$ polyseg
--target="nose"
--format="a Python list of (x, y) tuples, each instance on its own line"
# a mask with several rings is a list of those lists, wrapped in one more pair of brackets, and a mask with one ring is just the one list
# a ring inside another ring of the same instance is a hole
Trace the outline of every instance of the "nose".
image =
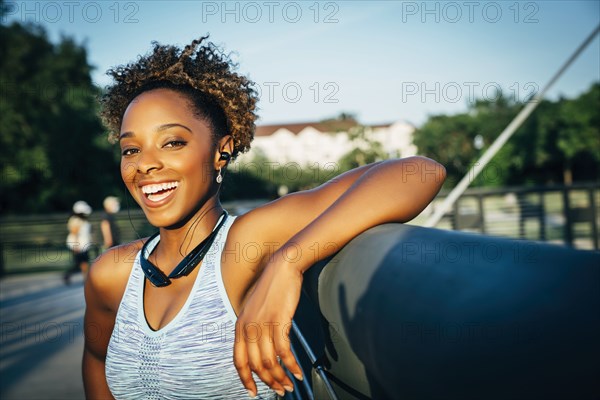
[(121, 174), (122, 178), (125, 183), (133, 183), (136, 179), (137, 174), (145, 175), (154, 170), (159, 170), (163, 168), (163, 163), (158, 154), (152, 149), (145, 148), (147, 149), (140, 150), (135, 157), (121, 159)]
[(162, 163), (159, 157), (154, 150), (150, 149), (145, 150), (141, 151), (137, 159), (136, 168), (139, 173), (147, 174), (153, 170), (160, 170), (162, 167)]

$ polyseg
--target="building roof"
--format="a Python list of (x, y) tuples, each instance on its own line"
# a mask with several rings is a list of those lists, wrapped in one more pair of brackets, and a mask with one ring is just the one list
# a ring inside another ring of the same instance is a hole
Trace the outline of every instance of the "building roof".
[[(347, 119), (343, 120), (330, 120), (318, 122), (290, 123), (284, 124), (258, 125), (254, 136), (270, 136), (278, 130), (284, 128), (296, 135), (306, 128), (311, 127), (321, 132), (332, 132), (345, 131), (360, 124), (358, 122), (352, 119)], [(386, 127), (392, 124), (382, 124), (370, 126), (374, 128)]]

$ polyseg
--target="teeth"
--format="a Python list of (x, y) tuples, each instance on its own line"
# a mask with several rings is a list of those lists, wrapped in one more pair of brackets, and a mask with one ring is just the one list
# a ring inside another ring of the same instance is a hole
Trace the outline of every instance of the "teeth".
[(175, 188), (178, 186), (178, 182), (173, 181), (175, 182), (167, 182), (159, 184), (151, 184), (142, 186), (142, 192), (147, 195), (156, 193), (161, 191), (170, 189)]

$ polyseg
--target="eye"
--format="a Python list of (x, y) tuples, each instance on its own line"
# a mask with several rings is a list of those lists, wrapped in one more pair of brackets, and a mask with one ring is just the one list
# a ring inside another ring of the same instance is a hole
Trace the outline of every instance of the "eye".
[(172, 140), (170, 141), (169, 141), (163, 146), (167, 148), (172, 148), (181, 147), (187, 144), (188, 143), (182, 140)]
[(135, 148), (124, 148), (126, 149), (122, 149), (121, 155), (124, 156), (130, 156), (139, 152), (139, 150)]

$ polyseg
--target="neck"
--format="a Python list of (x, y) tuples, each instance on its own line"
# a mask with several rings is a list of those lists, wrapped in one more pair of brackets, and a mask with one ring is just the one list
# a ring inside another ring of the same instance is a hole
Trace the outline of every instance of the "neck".
[(166, 259), (168, 264), (174, 265), (186, 255), (212, 232), (223, 212), (223, 209), (218, 198), (214, 197), (202, 205), (192, 216), (187, 219), (185, 223), (176, 227), (170, 227), (160, 228), (160, 242), (155, 252), (157, 257)]

